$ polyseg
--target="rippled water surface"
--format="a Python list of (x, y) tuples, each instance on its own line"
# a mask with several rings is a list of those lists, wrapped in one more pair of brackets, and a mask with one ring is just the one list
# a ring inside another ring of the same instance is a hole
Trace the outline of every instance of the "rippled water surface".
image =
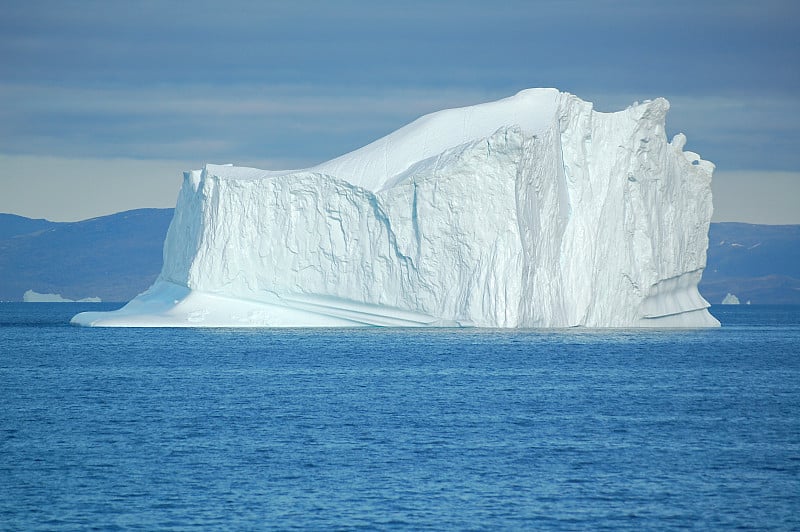
[(86, 329), (67, 325), (72, 314), (98, 304), (0, 304), (0, 529), (218, 528), (599, 529), (679, 528), (728, 529), (736, 527), (800, 529), (800, 307), (714, 307), (724, 327), (716, 330), (646, 331), (378, 330), (276, 330)]

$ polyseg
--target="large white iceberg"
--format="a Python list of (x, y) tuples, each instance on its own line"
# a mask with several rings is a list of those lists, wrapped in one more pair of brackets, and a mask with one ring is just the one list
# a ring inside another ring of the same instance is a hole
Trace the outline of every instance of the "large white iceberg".
[(272, 327), (343, 326), (624, 327), (638, 326), (677, 327), (719, 326), (696, 289), (706, 262), (708, 228), (712, 212), (711, 177), (714, 165), (683, 149), (686, 138), (680, 133), (669, 143), (664, 130), (668, 102), (660, 97), (611, 114), (594, 111), (591, 103), (554, 89), (530, 89), (500, 101), (430, 114), (356, 151), (306, 170), (274, 171), (208, 164), (202, 171), (187, 171), (164, 247), (164, 265), (156, 284), (118, 311), (81, 313), (72, 323), (99, 326), (193, 326)]

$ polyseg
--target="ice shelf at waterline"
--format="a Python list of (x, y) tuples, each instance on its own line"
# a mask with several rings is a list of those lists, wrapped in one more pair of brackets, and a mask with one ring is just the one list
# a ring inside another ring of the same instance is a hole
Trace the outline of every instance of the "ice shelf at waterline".
[(696, 288), (705, 265), (712, 205), (711, 178), (714, 165), (683, 149), (686, 139), (681, 133), (668, 142), (664, 129), (668, 102), (660, 97), (611, 114), (594, 111), (591, 103), (554, 89), (530, 89), (500, 101), (430, 114), (362, 148), (312, 168), (279, 172), (215, 164), (186, 174), (164, 247), (164, 268), (154, 285), (118, 311), (81, 313), (72, 323), (97, 326), (176, 326), (289, 327), (332, 326), (629, 327), (634, 326), (683, 327), (718, 326)]

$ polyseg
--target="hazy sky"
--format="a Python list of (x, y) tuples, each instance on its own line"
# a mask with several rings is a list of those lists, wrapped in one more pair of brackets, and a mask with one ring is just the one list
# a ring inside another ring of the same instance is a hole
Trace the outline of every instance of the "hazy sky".
[(687, 133), (687, 148), (715, 163), (715, 220), (800, 224), (800, 2), (771, 0), (670, 1), (654, 0), (399, 2), (355, 1), (305, 2), (0, 1), (0, 211), (56, 220), (75, 220), (134, 208), (174, 206), (182, 170), (201, 167), (204, 162), (233, 163), (273, 169), (309, 166), (364, 145), (427, 112), (501, 98), (527, 87), (557, 87), (593, 102), (598, 110), (613, 111), (640, 100), (663, 96), (671, 101), (667, 134)]

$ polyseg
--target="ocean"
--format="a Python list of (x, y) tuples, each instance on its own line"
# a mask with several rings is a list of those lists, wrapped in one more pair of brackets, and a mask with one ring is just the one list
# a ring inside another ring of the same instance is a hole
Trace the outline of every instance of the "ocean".
[(107, 304), (0, 304), (0, 530), (168, 529), (549, 529), (800, 529), (800, 307), (758, 306), (716, 306), (711, 310), (724, 326), (714, 330), (257, 329), (94, 329), (69, 326), (69, 317), (82, 310), (116, 308)]

